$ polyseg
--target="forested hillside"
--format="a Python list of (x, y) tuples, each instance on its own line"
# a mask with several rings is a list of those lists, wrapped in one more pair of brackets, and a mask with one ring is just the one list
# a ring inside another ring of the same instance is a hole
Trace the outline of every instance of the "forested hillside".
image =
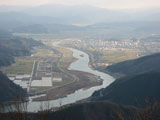
[(123, 105), (133, 105), (139, 107), (145, 107), (149, 104), (160, 100), (160, 73), (146, 73), (144, 74), (136, 75), (124, 77), (118, 79), (114, 82), (108, 87), (95, 92), (90, 99), (92, 101), (101, 101), (106, 100), (117, 103)]
[(26, 92), (19, 86), (15, 84), (10, 80), (0, 71), (0, 93), (1, 97), (0, 98), (0, 102), (4, 102), (18, 100), (22, 97), (26, 96)]
[(158, 54), (155, 54), (147, 56), (142, 57), (138, 59), (125, 61), (120, 63), (115, 64), (107, 67), (106, 70), (107, 71), (111, 73), (118, 73), (126, 75), (138, 74), (142, 73), (155, 71), (160, 72), (160, 53), (156, 53)]
[(17, 37), (13, 36), (9, 33), (8, 32), (0, 31), (0, 68), (1, 66), (5, 66), (9, 65), (14, 62), (14, 57), (17, 56), (21, 56), (30, 55), (31, 51), (34, 46), (39, 46), (43, 44), (39, 42), (32, 39), (29, 39)]

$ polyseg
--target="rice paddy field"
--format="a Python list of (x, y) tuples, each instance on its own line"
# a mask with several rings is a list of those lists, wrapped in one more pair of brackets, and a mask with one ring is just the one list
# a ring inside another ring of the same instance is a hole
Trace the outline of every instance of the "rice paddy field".
[(10, 66), (3, 68), (5, 69), (5, 73), (8, 74), (30, 74), (32, 71), (33, 64), (35, 59), (31, 57), (18, 57), (16, 58), (15, 59), (15, 63)]
[(31, 74), (33, 66), (33, 64), (35, 60), (39, 61), (47, 59), (50, 59), (48, 58), (52, 59), (52, 62), (56, 62), (57, 60), (56, 58), (59, 56), (52, 51), (44, 48), (39, 48), (35, 50), (37, 51), (30, 56), (20, 57), (15, 57), (15, 63), (10, 66), (6, 67), (4, 67), (4, 70), (6, 74)]
[(111, 64), (121, 62), (127, 60), (135, 59), (139, 56), (140, 52), (139, 50), (129, 49), (119, 50), (121, 49), (112, 49), (114, 50), (110, 49), (112, 50), (107, 50), (103, 51), (104, 56), (102, 56), (99, 60), (100, 63), (106, 63)]

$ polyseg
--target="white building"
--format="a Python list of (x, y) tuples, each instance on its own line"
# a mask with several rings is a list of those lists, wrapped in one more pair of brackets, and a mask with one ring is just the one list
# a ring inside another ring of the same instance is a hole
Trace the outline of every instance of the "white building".
[(28, 81), (16, 80), (13, 81), (13, 82), (18, 85), (25, 89), (26, 88), (28, 87)]
[(51, 79), (49, 80), (33, 80), (31, 83), (31, 87), (52, 87), (52, 80)]
[(54, 77), (53, 80), (53, 82), (62, 82), (62, 78), (60, 77)]
[(20, 80), (23, 79), (23, 75), (16, 75), (16, 80)]
[(28, 74), (23, 74), (25, 75), (16, 75), (16, 79), (18, 80), (23, 79), (29, 78), (28, 79), (32, 76)]
[(53, 74), (51, 73), (45, 73), (46, 76), (51, 76)]
[(28, 87), (29, 81), (22, 81), (20, 85), (21, 87), (25, 89), (26, 88)]
[(51, 80), (51, 77), (42, 77), (42, 80)]

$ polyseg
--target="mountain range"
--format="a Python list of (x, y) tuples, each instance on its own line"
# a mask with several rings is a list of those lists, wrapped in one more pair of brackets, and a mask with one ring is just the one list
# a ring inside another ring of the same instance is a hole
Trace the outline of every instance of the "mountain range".
[[(107, 9), (90, 6), (82, 5), (76, 6), (58, 5), (43, 5), (39, 6), (30, 7), (22, 6), (0, 6), (0, 12), (4, 14), (13, 14), (10, 16), (15, 16), (15, 12), (17, 14), (16, 17), (24, 15), (22, 16), (24, 17), (20, 17), (21, 19), (25, 18), (29, 15), (31, 18), (36, 17), (41, 19), (37, 19), (37, 22), (49, 20), (48, 21), (47, 23), (52, 23), (71, 24), (92, 24), (106, 22), (104, 23), (116, 22), (120, 22), (139, 21), (159, 21), (160, 19), (160, 17), (159, 12), (160, 8), (154, 8), (139, 9), (123, 10), (119, 10)], [(29, 19), (23, 19), (26, 20), (31, 20)]]

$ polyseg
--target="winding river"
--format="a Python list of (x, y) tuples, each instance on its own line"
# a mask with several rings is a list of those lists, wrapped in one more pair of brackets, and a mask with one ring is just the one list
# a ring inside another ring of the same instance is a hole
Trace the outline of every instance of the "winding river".
[[(68, 69), (70, 70), (74, 70), (86, 72), (93, 74), (100, 77), (102, 80), (103, 78), (103, 84), (98, 86), (92, 87), (88, 89), (82, 89), (78, 90), (71, 94), (70, 94), (63, 98), (55, 99), (57, 100), (44, 101), (43, 103), (41, 102), (33, 102), (32, 99), (33, 97), (30, 97), (30, 100), (28, 106), (28, 111), (33, 112), (34, 112), (38, 111), (41, 105), (47, 105), (49, 102), (51, 108), (52, 107), (59, 107), (60, 105), (64, 105), (76, 102), (77, 101), (88, 97), (92, 95), (94, 91), (98, 90), (102, 88), (104, 88), (111, 84), (115, 79), (111, 76), (105, 73), (95, 70), (91, 69), (88, 65), (89, 61), (89, 57), (86, 53), (76, 49), (71, 48), (66, 48), (69, 49), (73, 51), (73, 57), (77, 58), (77, 61), (73, 62), (69, 67)], [(58, 47), (65, 48), (67, 47), (65, 47), (59, 46), (59, 42), (55, 42), (54, 44), (53, 42), (53, 46)], [(35, 97), (37, 96), (33, 96)]]

